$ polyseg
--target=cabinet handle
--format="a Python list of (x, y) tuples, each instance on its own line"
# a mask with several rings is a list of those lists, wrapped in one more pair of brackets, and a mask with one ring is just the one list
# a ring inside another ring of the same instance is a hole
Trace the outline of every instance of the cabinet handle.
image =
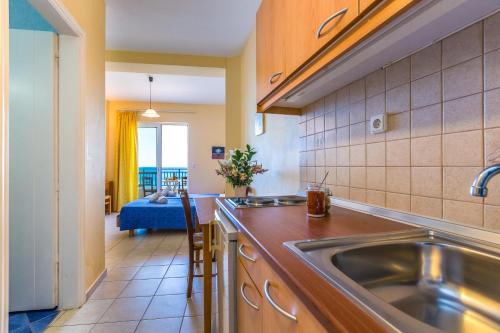
[(321, 38), (322, 34), (322, 32), (327, 25), (333, 20), (338, 17), (343, 15), (348, 12), (348, 8), (344, 8), (339, 11), (333, 14), (324, 21), (323, 22), (318, 28), (316, 33), (316, 37), (317, 39)]
[(273, 84), (277, 82), (280, 77), (283, 73), (284, 72), (275, 72), (277, 73), (273, 73), (270, 77), (269, 80), (269, 84)]
[(256, 259), (251, 257), (245, 253), (244, 252), (243, 250), (244, 244), (241, 244), (238, 249), (239, 254), (245, 259), (251, 262), (256, 262)]
[(278, 305), (272, 298), (269, 291), (270, 285), (270, 284), (269, 280), (266, 280), (264, 284), (264, 290), (265, 296), (270, 305), (281, 314), (287, 318), (293, 321), (297, 321), (297, 317), (287, 312)]
[(259, 307), (251, 302), (248, 298), (245, 293), (245, 289), (247, 285), (244, 281), (241, 285), (240, 290), (241, 295), (243, 299), (245, 302), (246, 303), (255, 310), (258, 311), (259, 311)]

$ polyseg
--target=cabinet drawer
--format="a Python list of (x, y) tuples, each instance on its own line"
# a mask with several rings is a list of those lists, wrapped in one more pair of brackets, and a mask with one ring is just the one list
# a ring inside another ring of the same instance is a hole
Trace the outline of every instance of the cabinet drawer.
[(251, 278), (258, 287), (262, 281), (262, 267), (266, 265), (260, 253), (252, 243), (240, 232), (238, 238), (238, 256), (241, 262), (245, 268)]
[(238, 261), (237, 268), (237, 286), (236, 284), (237, 292), (237, 327), (239, 333), (258, 333), (262, 332), (262, 297), (246, 271), (242, 263)]

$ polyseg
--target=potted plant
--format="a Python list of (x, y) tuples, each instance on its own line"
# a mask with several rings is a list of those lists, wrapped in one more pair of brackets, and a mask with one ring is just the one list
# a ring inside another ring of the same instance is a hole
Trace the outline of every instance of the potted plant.
[(219, 167), (216, 171), (216, 174), (224, 177), (227, 183), (231, 185), (233, 188), (237, 197), (242, 197), (246, 196), (248, 186), (252, 183), (254, 175), (263, 173), (269, 170), (263, 168), (262, 165), (253, 160), (252, 159), (257, 152), (248, 144), (246, 146), (246, 150), (236, 149), (230, 151), (228, 160), (219, 161)]

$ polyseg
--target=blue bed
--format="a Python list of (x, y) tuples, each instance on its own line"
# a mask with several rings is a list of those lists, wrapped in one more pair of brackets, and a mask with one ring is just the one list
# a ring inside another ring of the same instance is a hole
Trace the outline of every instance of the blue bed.
[[(148, 199), (139, 199), (124, 205), (121, 209), (119, 217), (120, 225), (120, 230), (148, 229), (181, 230), (186, 230), (184, 211), (180, 198), (176, 197), (169, 197), (167, 204), (150, 203)], [(196, 211), (193, 198), (201, 196), (215, 196), (213, 195), (191, 195), (190, 202), (193, 221), (196, 215)]]

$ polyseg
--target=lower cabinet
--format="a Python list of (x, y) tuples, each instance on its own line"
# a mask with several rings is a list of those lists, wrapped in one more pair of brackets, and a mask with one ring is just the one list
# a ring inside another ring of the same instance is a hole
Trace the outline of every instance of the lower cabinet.
[[(253, 248), (252, 253), (258, 260), (252, 263), (259, 267), (251, 266), (251, 271), (247, 270), (248, 263), (239, 258), (237, 268), (237, 324), (239, 333), (253, 332), (274, 333), (278, 332), (289, 333), (297, 332), (310, 333), (324, 333), (325, 329), (278, 275), (260, 255), (257, 249)], [(239, 241), (244, 241), (248, 244), (247, 240), (240, 236)]]

